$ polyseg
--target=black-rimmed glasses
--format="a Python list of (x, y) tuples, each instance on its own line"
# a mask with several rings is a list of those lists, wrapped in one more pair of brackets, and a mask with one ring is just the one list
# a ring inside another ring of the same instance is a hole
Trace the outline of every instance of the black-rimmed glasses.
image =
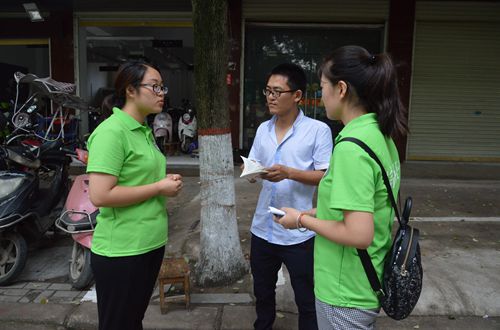
[(268, 97), (271, 95), (276, 98), (279, 98), (282, 93), (292, 93), (298, 91), (296, 90), (287, 90), (285, 91), (277, 90), (263, 89), (262, 91), (264, 96)]
[(156, 84), (141, 84), (138, 86), (147, 87), (151, 87), (153, 92), (158, 95), (162, 93), (165, 94), (169, 93), (168, 92), (168, 87)]

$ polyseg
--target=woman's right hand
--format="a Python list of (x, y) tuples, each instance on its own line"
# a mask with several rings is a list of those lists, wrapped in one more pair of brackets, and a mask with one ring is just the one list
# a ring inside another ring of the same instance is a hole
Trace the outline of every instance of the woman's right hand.
[(170, 197), (174, 197), (178, 195), (183, 186), (182, 177), (179, 175), (168, 175), (167, 177), (157, 182), (157, 184), (159, 188), (159, 194)]

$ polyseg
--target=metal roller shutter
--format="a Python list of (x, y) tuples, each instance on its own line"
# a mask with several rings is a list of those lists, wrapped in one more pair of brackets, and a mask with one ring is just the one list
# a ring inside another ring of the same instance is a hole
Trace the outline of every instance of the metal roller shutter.
[(359, 0), (345, 1), (335, 0), (331, 1), (325, 0), (290, 0), (286, 1), (268, 0), (244, 0), (242, 5), (243, 17), (248, 21), (283, 22), (307, 22), (316, 23), (320, 22), (327, 23), (333, 22), (338, 23), (378, 23), (385, 22), (388, 16), (389, 4), (389, 0)]
[[(426, 20), (425, 13), (432, 19), (436, 18), (436, 12), (426, 7), (417, 6), (417, 18), (414, 51), (412, 94), (410, 108), (410, 135), (408, 141), (408, 159), (415, 160), (500, 161), (500, 4), (493, 7), (488, 2), (483, 9), (479, 3), (474, 8), (470, 7), (470, 20), (466, 20), (466, 14), (459, 8), (449, 9), (448, 13), (440, 21)], [(490, 13), (496, 9), (496, 16)], [(482, 17), (487, 21), (478, 21)]]

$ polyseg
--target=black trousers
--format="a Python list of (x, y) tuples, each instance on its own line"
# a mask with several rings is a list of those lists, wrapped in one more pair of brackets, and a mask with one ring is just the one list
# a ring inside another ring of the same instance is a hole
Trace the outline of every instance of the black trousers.
[(91, 258), (91, 266), (94, 274), (96, 286), (98, 311), (99, 325), (99, 330), (142, 330), (142, 321), (150, 300), (161, 265), (164, 254), (164, 247), (140, 255), (121, 257), (105, 257), (92, 253)]
[(272, 328), (276, 315), (276, 307), (275, 292), (278, 272), (283, 262), (289, 271), (292, 287), (294, 291), (295, 300), (299, 313), (299, 330), (313, 329), (316, 330), (317, 326), (315, 307), (315, 303), (313, 275), (313, 265), (314, 237), (300, 244), (287, 246), (272, 244), (252, 234), (250, 260), (254, 286), (254, 294), (256, 298), (256, 310), (257, 318), (254, 324), (254, 328), (259, 330)]

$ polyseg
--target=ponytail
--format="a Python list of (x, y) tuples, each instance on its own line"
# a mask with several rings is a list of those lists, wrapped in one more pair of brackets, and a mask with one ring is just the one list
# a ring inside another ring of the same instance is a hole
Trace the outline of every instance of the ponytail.
[(404, 136), (408, 133), (407, 118), (407, 112), (401, 101), (399, 91), (396, 71), (392, 61), (388, 54), (383, 53), (378, 55), (373, 55), (374, 59), (373, 63), (374, 73), (368, 78), (367, 85), (372, 87), (366, 89), (365, 100), (368, 111), (377, 113), (377, 120), (380, 128), (383, 134), (394, 138)]
[(347, 92), (348, 100), (356, 105), (362, 105), (368, 113), (376, 113), (380, 130), (385, 135), (393, 138), (405, 136), (408, 132), (407, 119), (407, 112), (400, 99), (396, 71), (390, 56), (384, 53), (375, 55), (371, 54), (364, 48), (357, 46), (344, 46), (336, 50), (326, 58), (320, 68), (320, 74), (324, 75), (330, 82), (335, 83), (342, 80), (348, 85)]

